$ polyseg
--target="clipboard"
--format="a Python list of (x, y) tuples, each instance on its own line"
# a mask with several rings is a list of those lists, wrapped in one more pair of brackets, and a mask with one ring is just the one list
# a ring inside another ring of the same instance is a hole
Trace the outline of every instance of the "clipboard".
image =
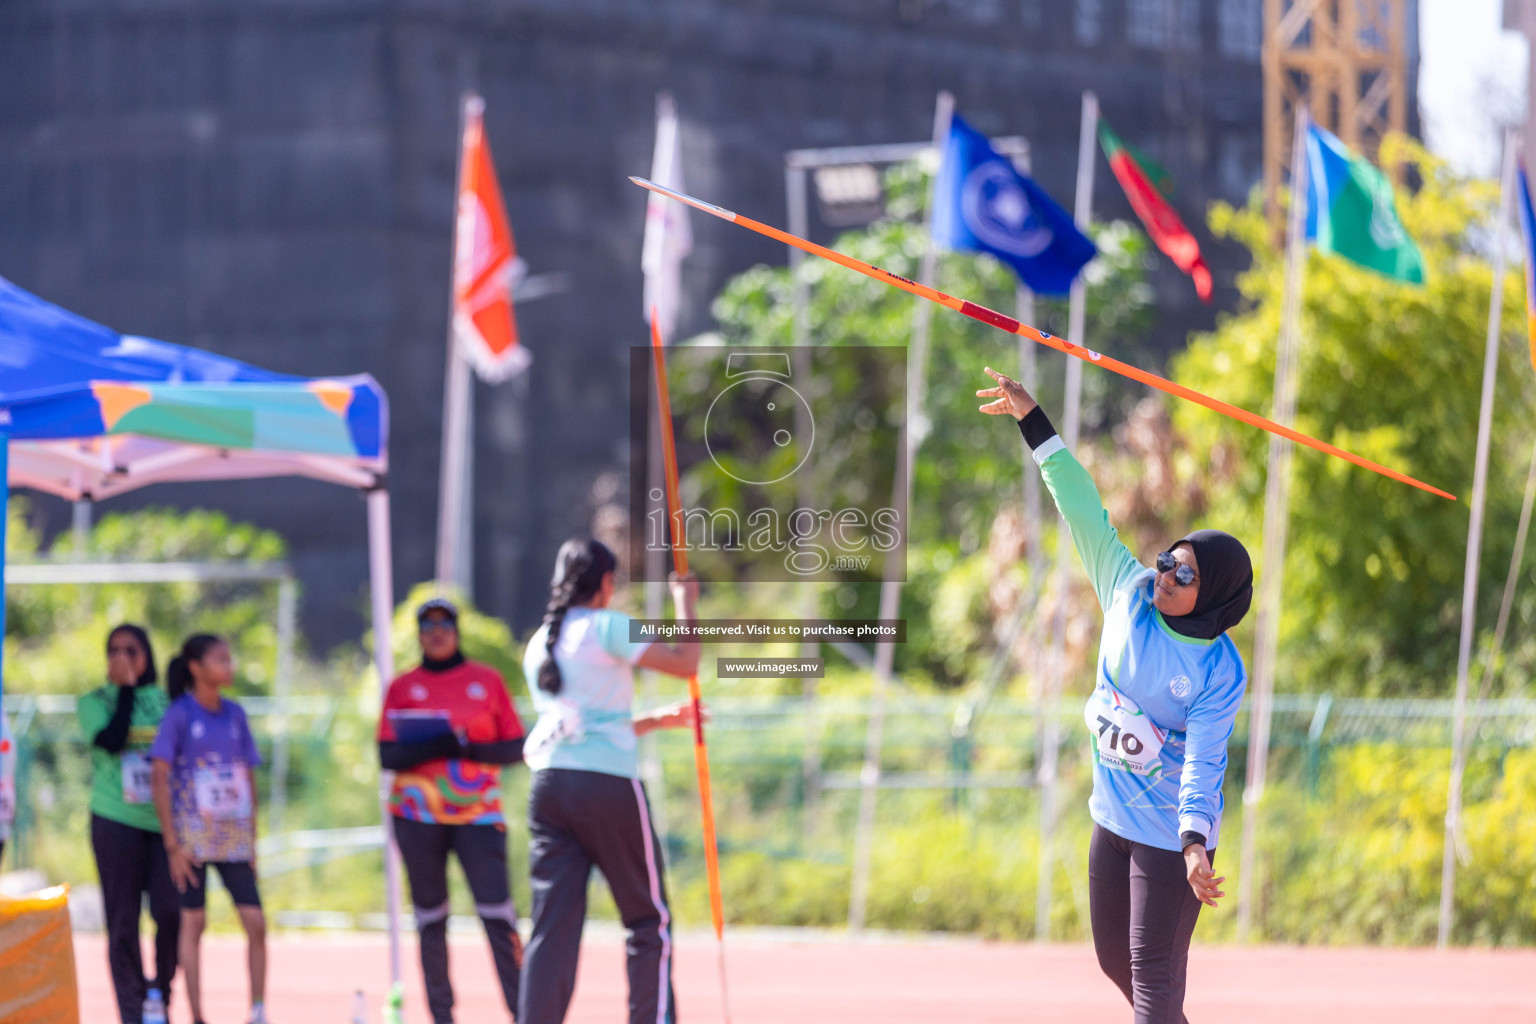
[(430, 741), (453, 732), (447, 711), (411, 710), (392, 710), (385, 713), (393, 728), (397, 741), (405, 743), (417, 743)]

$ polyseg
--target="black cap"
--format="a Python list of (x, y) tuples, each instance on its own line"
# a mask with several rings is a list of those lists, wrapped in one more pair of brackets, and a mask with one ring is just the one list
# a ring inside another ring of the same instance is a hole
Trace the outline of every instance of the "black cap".
[(418, 623), (422, 621), (432, 612), (441, 612), (456, 625), (458, 621), (459, 613), (455, 605), (447, 599), (442, 597), (435, 597), (421, 604), (416, 611), (416, 616)]

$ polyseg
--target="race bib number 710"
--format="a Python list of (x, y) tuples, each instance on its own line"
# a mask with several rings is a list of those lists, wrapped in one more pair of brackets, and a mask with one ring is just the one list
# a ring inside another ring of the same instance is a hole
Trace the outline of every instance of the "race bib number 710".
[(1100, 763), (1106, 767), (1153, 778), (1161, 773), (1162, 765), (1160, 757), (1166, 734), (1153, 723), (1130, 698), (1101, 684), (1089, 699), (1084, 715), (1094, 749)]

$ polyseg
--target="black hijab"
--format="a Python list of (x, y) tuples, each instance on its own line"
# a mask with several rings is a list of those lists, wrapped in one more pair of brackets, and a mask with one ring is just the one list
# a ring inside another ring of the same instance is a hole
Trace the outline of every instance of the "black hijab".
[(1165, 620), (1173, 630), (1185, 636), (1208, 640), (1213, 639), (1235, 626), (1243, 619), (1251, 604), (1253, 573), (1250, 557), (1242, 543), (1223, 531), (1206, 529), (1192, 532), (1170, 546), (1169, 550), (1181, 543), (1190, 544), (1198, 564), (1200, 590), (1192, 612), (1184, 616), (1165, 616)]

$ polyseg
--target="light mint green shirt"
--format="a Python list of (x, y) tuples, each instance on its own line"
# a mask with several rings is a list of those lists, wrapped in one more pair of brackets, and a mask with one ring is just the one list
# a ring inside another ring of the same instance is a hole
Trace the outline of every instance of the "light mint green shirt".
[(549, 694), (538, 686), (538, 674), (546, 659), (547, 626), (541, 626), (531, 639), (524, 655), (524, 672), (539, 719), (527, 737), (523, 758), (531, 770), (558, 768), (585, 770), (631, 778), (639, 778), (636, 735), (633, 728), (634, 666), (651, 643), (629, 641), (630, 616), (613, 610), (575, 607), (567, 612), (553, 652), (563, 678), (559, 694)]

